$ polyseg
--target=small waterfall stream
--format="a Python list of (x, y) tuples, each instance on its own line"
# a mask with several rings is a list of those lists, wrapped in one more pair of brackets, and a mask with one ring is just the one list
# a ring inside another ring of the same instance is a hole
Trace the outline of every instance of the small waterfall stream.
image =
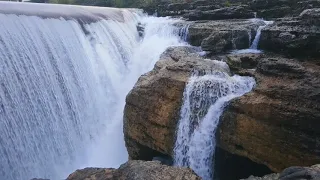
[[(262, 21), (263, 21), (264, 24), (258, 27), (256, 34), (252, 42), (253, 43), (251, 43), (252, 37), (251, 35), (251, 31), (248, 32), (249, 37), (249, 48), (247, 49), (235, 50), (231, 52), (234, 54), (252, 53), (261, 53), (261, 50), (258, 49), (258, 47), (261, 35), (261, 31), (267, 26), (272, 24), (274, 22), (272, 21), (265, 21), (261, 19), (260, 19), (255, 18), (251, 20), (255, 22)], [(250, 42), (251, 44), (250, 46)]]
[(195, 172), (205, 180), (212, 180), (214, 173), (214, 156), (216, 144), (215, 137), (215, 133), (221, 116), (225, 107), (229, 101), (251, 91), (255, 84), (253, 77), (230, 76), (223, 72), (214, 72), (203, 75), (194, 74), (189, 80), (184, 92), (183, 103), (180, 114), (180, 119), (177, 131), (177, 137), (174, 150), (174, 164), (178, 166), (184, 166), (192, 168)]
[(260, 39), (262, 29), (266, 27), (266, 26), (271, 24), (274, 22), (272, 21), (263, 21), (265, 24), (261, 26), (259, 26), (259, 28), (257, 30), (256, 35), (249, 49), (256, 50), (258, 49), (258, 47)]

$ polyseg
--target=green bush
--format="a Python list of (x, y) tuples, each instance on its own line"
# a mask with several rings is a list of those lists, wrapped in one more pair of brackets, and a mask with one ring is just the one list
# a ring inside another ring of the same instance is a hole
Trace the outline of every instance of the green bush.
[(228, 1), (226, 1), (225, 4), (226, 7), (230, 7), (231, 5), (232, 4)]
[(74, 4), (74, 0), (49, 0), (49, 3), (58, 4)]

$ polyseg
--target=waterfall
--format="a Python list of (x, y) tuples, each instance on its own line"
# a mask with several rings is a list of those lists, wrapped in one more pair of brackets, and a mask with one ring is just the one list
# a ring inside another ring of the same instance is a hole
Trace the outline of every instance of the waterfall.
[(214, 156), (216, 144), (215, 133), (221, 116), (225, 107), (229, 101), (243, 95), (251, 90), (255, 84), (253, 77), (243, 77), (235, 75), (231, 77), (227, 74), (222, 72), (215, 72), (210, 74), (200, 75), (195, 74), (191, 77), (185, 89), (183, 99), (183, 105), (181, 109), (179, 122), (177, 132), (177, 137), (174, 150), (174, 163), (178, 166), (184, 166), (192, 168), (195, 172), (205, 180), (212, 180), (214, 173)]
[(272, 21), (263, 21), (264, 23), (264, 25), (258, 27), (255, 38), (254, 39), (249, 49), (257, 50), (258, 48), (258, 46), (260, 39), (262, 29), (266, 27), (266, 26), (271, 24), (274, 22)]
[(274, 22), (272, 21), (265, 21), (261, 19), (255, 18), (251, 20), (256, 23), (262, 22), (264, 24), (260, 26), (259, 26), (256, 32), (256, 34), (253, 41), (252, 40), (252, 44), (250, 45), (252, 37), (251, 36), (251, 31), (248, 32), (249, 38), (249, 49), (245, 49), (237, 50), (232, 51), (233, 54), (253, 53), (261, 53), (261, 50), (258, 50), (259, 40), (260, 42), (261, 31), (267, 26), (272, 24)]
[[(122, 118), (126, 95), (134, 85), (140, 75), (152, 69), (162, 52), (170, 46), (183, 44), (173, 24), (179, 20), (164, 18), (147, 17), (137, 10), (118, 10), (114, 9), (56, 5), (33, 5), (26, 3), (1, 3), (0, 8), (0, 139), (0, 178), (8, 180), (23, 180), (37, 177), (55, 179), (62, 179), (76, 169), (87, 167), (117, 167), (126, 161), (128, 156), (125, 148), (122, 129)], [(136, 26), (139, 21), (145, 23), (144, 38), (140, 38)], [(61, 12), (57, 9), (68, 9), (61, 17), (57, 17)], [(75, 11), (86, 14), (71, 14)], [(28, 7), (24, 13), (22, 7)]]

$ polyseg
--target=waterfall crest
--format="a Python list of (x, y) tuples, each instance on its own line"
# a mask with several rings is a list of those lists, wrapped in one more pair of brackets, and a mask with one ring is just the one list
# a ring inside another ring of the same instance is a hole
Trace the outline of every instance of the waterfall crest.
[(205, 180), (209, 180), (213, 178), (214, 170), (214, 154), (216, 145), (215, 134), (219, 121), (219, 119), (223, 112), (224, 108), (229, 101), (250, 91), (256, 83), (252, 77), (243, 77), (235, 75), (231, 77), (227, 74), (223, 72), (215, 72), (204, 75), (194, 74), (189, 80), (184, 92), (183, 103), (180, 114), (180, 118), (177, 131), (177, 137), (174, 150), (174, 164), (178, 166), (184, 166), (192, 168), (195, 172)]
[[(164, 50), (170, 46), (184, 44), (176, 32), (180, 32), (172, 24), (179, 20), (143, 16), (139, 11), (127, 10), (120, 10), (121, 21), (111, 16), (105, 20), (100, 16), (94, 17), (95, 21), (89, 23), (72, 18), (57, 17), (47, 17), (32, 15), (13, 14), (1, 11), (6, 8), (0, 8), (0, 134), (0, 178), (8, 180), (23, 180), (37, 177), (55, 179), (62, 179), (76, 169), (89, 166), (110, 167), (116, 167), (127, 160), (127, 154), (124, 144), (122, 129), (122, 120), (125, 97), (140, 75), (150, 70)], [(143, 22), (145, 26), (144, 38), (140, 39), (136, 26), (138, 22)], [(51, 4), (45, 7), (50, 9)], [(56, 9), (60, 6), (54, 5)]]

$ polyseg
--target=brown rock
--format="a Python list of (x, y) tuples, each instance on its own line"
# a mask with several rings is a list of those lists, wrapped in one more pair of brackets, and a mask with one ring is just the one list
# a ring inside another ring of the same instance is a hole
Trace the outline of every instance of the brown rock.
[[(261, 20), (252, 21), (254, 20), (221, 20), (217, 21), (203, 21), (191, 23), (189, 27), (188, 38), (191, 45), (198, 46), (202, 46), (203, 50), (217, 52), (221, 52), (230, 50), (235, 49), (242, 49), (249, 48), (251, 43), (249, 36), (254, 37), (259, 26), (264, 25), (264, 22)], [(251, 37), (251, 41), (254, 39)]]
[(315, 166), (307, 167), (300, 167), (296, 166), (294, 167), (290, 167), (286, 169), (280, 173), (276, 174), (275, 173), (273, 174), (267, 175), (263, 177), (254, 177), (252, 176), (247, 179), (243, 179), (246, 180), (319, 180), (320, 178), (320, 165), (313, 165)]
[(268, 26), (262, 30), (260, 39), (259, 48), (264, 50), (271, 51), (277, 53), (283, 54), (290, 57), (319, 57), (320, 53), (320, 19), (319, 21), (320, 13), (320, 9), (309, 9), (302, 12), (300, 16), (295, 18), (287, 18), (277, 19), (272, 25)]
[(320, 154), (319, 156), (320, 143), (320, 67), (310, 63), (302, 63), (292, 59), (287, 59), (279, 58), (267, 58), (259, 60), (257, 70), (253, 74), (256, 78), (257, 82), (257, 86), (254, 91), (232, 102), (225, 112), (220, 125), (218, 135), (218, 145), (224, 149), (242, 156), (248, 157), (253, 161), (267, 165), (273, 170), (278, 172), (287, 167), (298, 165), (308, 166), (320, 162)]
[[(314, 61), (307, 61), (303, 62), (293, 59), (282, 58), (277, 55), (229, 55), (226, 61), (230, 64), (234, 63), (232, 69), (236, 69), (237, 73), (254, 76), (257, 82), (256, 88), (250, 93), (231, 102), (223, 116), (217, 133), (217, 145), (228, 152), (248, 158), (257, 163), (266, 165), (274, 171), (279, 172), (290, 166), (309, 166), (320, 162), (320, 66)], [(178, 120), (185, 83), (193, 70), (207, 70), (221, 68), (210, 60), (204, 60), (187, 47), (170, 48), (161, 58), (152, 71), (142, 76), (127, 97), (127, 103), (125, 108), (124, 131), (126, 143), (129, 154), (132, 159), (150, 159), (154, 156), (166, 154), (170, 156), (174, 145), (176, 124)]]
[(187, 168), (181, 168), (169, 166), (162, 165), (156, 161), (148, 161), (150, 162), (142, 161), (130, 161), (122, 165), (121, 165), (119, 169), (90, 168), (86, 168), (81, 170), (77, 170), (68, 177), (67, 180), (173, 180), (171, 179), (178, 180), (201, 180), (191, 169)]
[(116, 170), (115, 169), (101, 168), (84, 168), (86, 169), (77, 170), (68, 176), (67, 180), (113, 180), (114, 178), (113, 174), (114, 174)]
[(116, 171), (115, 176), (115, 180), (147, 180), (145, 179), (152, 180), (200, 180), (201, 178), (196, 175), (191, 169), (187, 168), (183, 168), (161, 165), (159, 162), (155, 161), (144, 162), (142, 161), (129, 161), (129, 162), (123, 165)]
[(124, 131), (126, 144), (130, 158), (135, 159), (151, 160), (154, 156), (159, 155), (157, 152), (171, 156), (174, 143), (176, 127), (176, 124), (179, 119), (179, 113), (182, 102), (184, 88), (187, 81), (192, 72), (196, 70), (201, 71), (219, 70), (228, 72), (228, 68), (222, 67), (211, 60), (207, 60), (200, 57), (191, 49), (187, 47), (177, 47), (173, 48), (169, 48), (161, 57), (152, 71), (140, 77), (135, 86), (126, 98), (126, 104), (124, 112)]

